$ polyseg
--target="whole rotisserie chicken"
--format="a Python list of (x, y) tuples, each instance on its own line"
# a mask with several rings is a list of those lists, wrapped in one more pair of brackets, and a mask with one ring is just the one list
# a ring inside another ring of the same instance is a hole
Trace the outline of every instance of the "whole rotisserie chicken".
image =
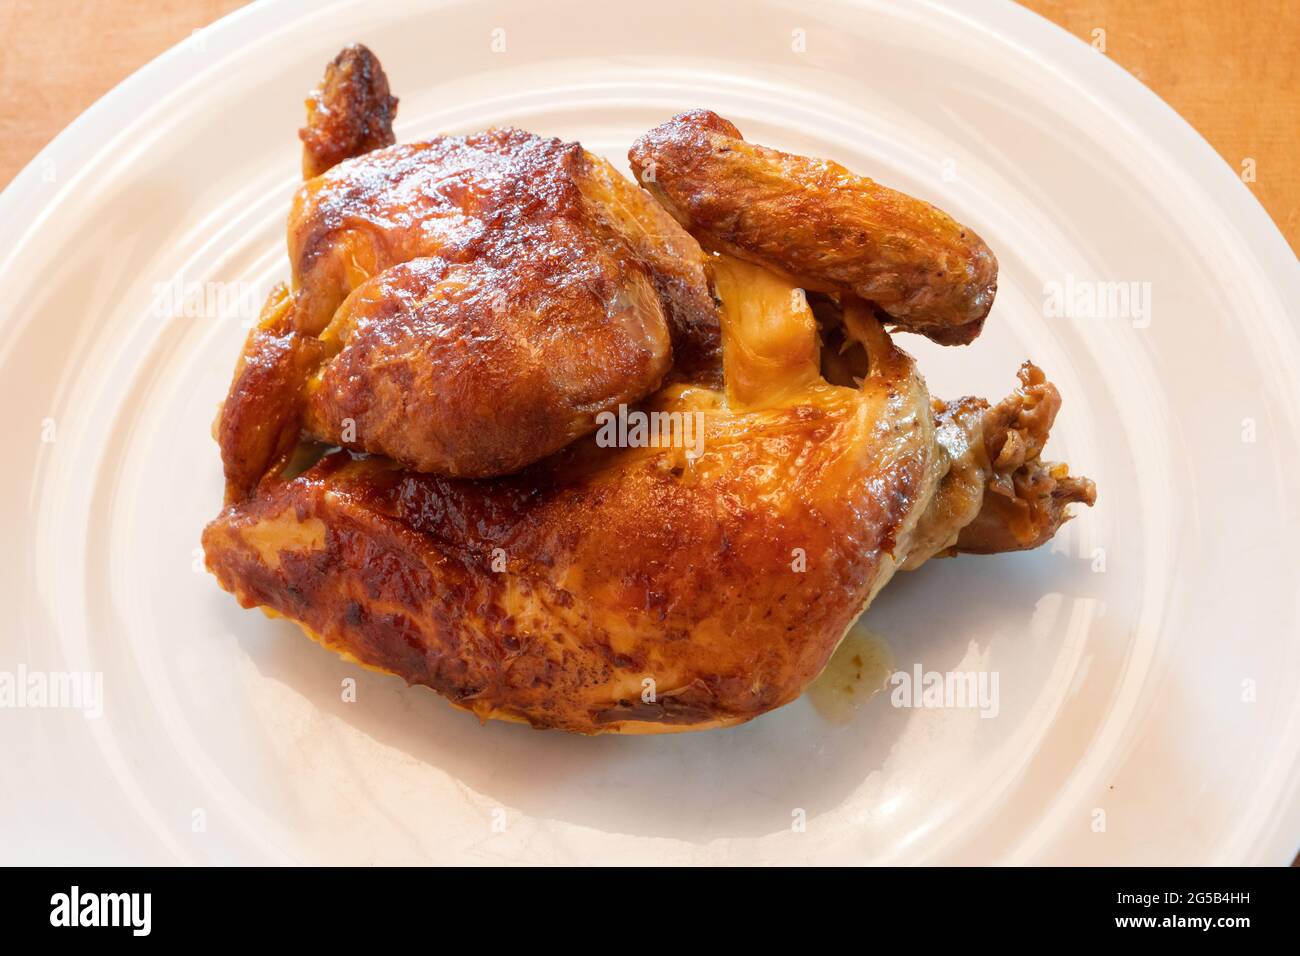
[[(690, 731), (742, 722), (795, 699), (824, 666), (849, 627), (894, 572), (942, 554), (1029, 549), (1052, 537), (1071, 502), (1093, 503), (1093, 484), (1040, 459), (1060, 398), (1038, 369), (1026, 362), (1015, 394), (1001, 402), (932, 400), (910, 357), (894, 346), (886, 327), (918, 332), (944, 344), (969, 342), (979, 332), (996, 292), (996, 259), (976, 234), (929, 205), (822, 162), (750, 145), (730, 123), (709, 112), (684, 113), (642, 137), (630, 153), (644, 190), (580, 147), (510, 129), (392, 146), (393, 100), (380, 64), (363, 46), (341, 52), (308, 105), (304, 175), (288, 224), (293, 287), (275, 289), (246, 345), (216, 427), (227, 480), (227, 507), (203, 534), (209, 569), (242, 603), (289, 617), (331, 650), (436, 690), (475, 714), (586, 733)], [(609, 439), (602, 423), (640, 413), (655, 440)]]

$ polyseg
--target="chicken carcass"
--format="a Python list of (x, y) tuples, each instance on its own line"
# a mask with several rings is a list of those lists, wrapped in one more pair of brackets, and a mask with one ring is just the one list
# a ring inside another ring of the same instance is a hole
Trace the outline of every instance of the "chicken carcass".
[[(892, 342), (887, 324), (958, 341), (983, 319), (996, 265), (975, 238), (942, 254), (955, 279), (927, 296), (908, 278), (880, 304), (862, 298), (879, 247), (894, 246), (876, 194), (828, 197), (824, 222), (873, 222), (873, 241), (832, 271), (812, 274), (825, 257), (773, 243), (764, 229), (703, 230), (688, 210), (691, 189), (721, 191), (722, 183), (683, 185), (667, 160), (650, 158), (685, 230), (645, 193), (576, 147), (510, 130), (362, 153), (306, 183), (289, 224), (295, 290), (278, 289), (250, 338), (217, 427), (228, 476), (228, 505), (203, 533), (208, 567), (241, 604), (291, 618), (317, 641), (346, 657), (432, 688), (477, 715), (584, 733), (659, 733), (735, 725), (791, 701), (820, 672), (849, 627), (893, 573), (940, 554), (1032, 547), (1054, 534), (1072, 501), (1092, 502), (1092, 484), (1040, 459), (1060, 398), (1034, 366), (1023, 367), (1019, 391), (1002, 403), (932, 401), (912, 359)], [(473, 388), (530, 391), (539, 407), (523, 423), (458, 409), (458, 375)], [(499, 342), (514, 336), (570, 360), (557, 386), (518, 374)], [(614, 399), (642, 415), (660, 441), (608, 443), (590, 426)], [(616, 353), (592, 361), (600, 402), (579, 407), (588, 355), (563, 326), (571, 322)], [(665, 329), (671, 366), (652, 373), (640, 357), (647, 329)], [(463, 359), (446, 359), (442, 328), (492, 323), (499, 336), (451, 336)], [(465, 478), (454, 461), (474, 457), (480, 439), (497, 476)], [(303, 466), (306, 438), (347, 445)], [(560, 294), (574, 273), (593, 277), (593, 298)], [(339, 442), (343, 416), (358, 426), (353, 441)], [(555, 251), (557, 230), (583, 254)], [(511, 428), (530, 452), (510, 457)], [(349, 415), (330, 405), (351, 387)], [(408, 447), (457, 450), (422, 459)], [(912, 219), (896, 227), (909, 237), (925, 233)], [(521, 293), (510, 269), (530, 272)], [(504, 298), (495, 312), (478, 294)], [(438, 364), (463, 361), (454, 375)], [(796, 176), (790, 190), (811, 192)]]

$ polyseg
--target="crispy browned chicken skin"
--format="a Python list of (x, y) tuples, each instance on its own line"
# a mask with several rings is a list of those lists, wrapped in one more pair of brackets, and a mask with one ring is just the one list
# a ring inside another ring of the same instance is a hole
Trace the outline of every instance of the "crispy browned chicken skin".
[[(736, 411), (723, 391), (682, 383), (657, 393), (647, 411), (702, 412), (707, 425), (703, 456), (692, 462), (677, 448), (600, 448), (590, 436), (519, 474), (490, 481), (459, 481), (405, 471), (383, 460), (332, 455), (296, 479), (269, 484), (256, 497), (227, 509), (204, 533), (209, 567), (244, 605), (266, 607), (300, 622), (324, 645), (359, 661), (426, 685), (477, 714), (587, 733), (695, 730), (741, 722), (794, 699), (824, 665), (845, 631), (897, 568), (963, 548), (958, 536), (982, 509), (987, 482), (1000, 476), (985, 450), (991, 432), (1002, 432), (1005, 421), (976, 399), (958, 403), (962, 415), (935, 414), (914, 365), (864, 312), (871, 367), (858, 388), (815, 383), (759, 409)], [(1066, 515), (1058, 508), (1040, 530), (1050, 535)]]
[[(290, 219), (290, 257), (294, 266), (296, 325), (305, 334), (323, 334), (329, 355), (307, 394), (306, 422), (320, 439), (389, 456), (420, 470), (477, 477), (507, 473), (545, 456), (592, 429), (597, 413), (643, 398), (659, 385), (672, 363), (673, 325), (682, 350), (708, 351), (711, 310), (699, 247), (641, 192), (579, 146), (507, 129), (387, 148), (336, 166), (300, 189)], [(438, 261), (416, 270), (405, 265), (417, 257)]]
[[(250, 338), (232, 390), (219, 431), (232, 498), (247, 493), (304, 426), (321, 441), (394, 458), (418, 470), (474, 478), (508, 473), (550, 454), (594, 428), (597, 414), (642, 399), (658, 387), (670, 369), (714, 365), (719, 336), (701, 248), (649, 196), (579, 145), (505, 129), (381, 149), (331, 167), (298, 190), (290, 217), (289, 243), (294, 293), (271, 329), (259, 328)], [(252, 422), (265, 422), (254, 435), (243, 434)]]
[(711, 111), (693, 109), (644, 134), (630, 149), (629, 158), (638, 178), (682, 224), (706, 246), (751, 260), (788, 276), (805, 289), (855, 294), (879, 305), (899, 328), (923, 334), (942, 344), (967, 344), (978, 335), (996, 293), (997, 261), (979, 236), (934, 206), (854, 174), (836, 163), (785, 153), (746, 142), (734, 125)]
[(328, 66), (322, 83), (306, 101), (307, 125), (298, 132), (304, 145), (302, 167), (305, 180), (318, 176), (344, 160), (395, 143), (392, 125), (398, 103), (398, 99), (390, 95), (387, 77), (375, 55), (365, 45), (354, 45), (343, 49)]
[(599, 247), (581, 249), (575, 263), (556, 263), (545, 256), (516, 256), (496, 267), (484, 260), (456, 264), (440, 258), (418, 258), (386, 270), (351, 293), (322, 337), (327, 352), (339, 349), (312, 377), (306, 391), (305, 424), (310, 433), (326, 441), (382, 453), (416, 470), (471, 477), (507, 474), (556, 451), (593, 428), (596, 413), (645, 396), (658, 387), (671, 363), (669, 334), (653, 284), (640, 268), (631, 268), (624, 276)]
[[(577, 147), (516, 130), (496, 130), (468, 137), (445, 137), (370, 154), (363, 164), (345, 163), (303, 187), (291, 218), (291, 257), (297, 268), (299, 327), (313, 331), (327, 312), (333, 317), (321, 333), (329, 356), (307, 392), (306, 420), (312, 433), (325, 440), (392, 457), (418, 470), (473, 477), (508, 473), (545, 456), (592, 429), (598, 412), (641, 399), (659, 385), (672, 363), (669, 318), (657, 290), (651, 263), (671, 254), (661, 247), (643, 258), (620, 234), (618, 220), (641, 211), (606, 199), (591, 182), (604, 174), (602, 162)], [(702, 264), (697, 247), (674, 226), (676, 240)], [(706, 290), (702, 266), (696, 265), (700, 295)], [(674, 258), (662, 271), (681, 270), (684, 261)], [(345, 300), (338, 296), (367, 274)]]
[(253, 498), (229, 508), (204, 533), (211, 570), (247, 606), (264, 606), (304, 624), (326, 647), (435, 689), (484, 718), (499, 717), (580, 732), (657, 732), (698, 729), (743, 721), (792, 700), (819, 671), (847, 628), (907, 549), (910, 532), (940, 477), (928, 396), (910, 361), (879, 333), (876, 371), (858, 389), (818, 384), (770, 407), (737, 414), (712, 388), (680, 384), (658, 393), (649, 409), (705, 415), (704, 454), (691, 462), (679, 448), (601, 448), (589, 437), (519, 474), (486, 482), (458, 481), (402, 470), (385, 461), (332, 455), (295, 480), (271, 484)]
[[(581, 149), (510, 130), (386, 149), (355, 159), (308, 183), (298, 197), (289, 233), (296, 291), (276, 290), (246, 346), (218, 427), (229, 486), (228, 506), (203, 534), (208, 567), (241, 603), (285, 615), (342, 655), (433, 688), (478, 715), (585, 733), (697, 730), (742, 722), (794, 699), (822, 668), (850, 625), (895, 571), (943, 554), (1033, 547), (1056, 532), (1070, 502), (1093, 503), (1092, 484), (1040, 459), (1060, 398), (1038, 369), (1026, 363), (1017, 392), (994, 407), (979, 399), (932, 402), (911, 358), (894, 346), (883, 324), (912, 322), (864, 301), (846, 284), (806, 299), (781, 253), (706, 256), (655, 202)], [(679, 431), (699, 422), (703, 442), (613, 448), (565, 426), (605, 398), (608, 384), (648, 390), (638, 410)], [(510, 468), (511, 430), (559, 450), (509, 475), (475, 481), (413, 470), (430, 446), (439, 462), (478, 455)], [(330, 438), (345, 417), (388, 454), (380, 457), (331, 452), (297, 476), (301, 433)], [(649, 325), (655, 309), (629, 296), (653, 299), (675, 362), (658, 388), (654, 362), (636, 360), (626, 320)], [(520, 341), (575, 358), (558, 384), (526, 360)], [(545, 241), (557, 232), (576, 237), (583, 255), (552, 269)], [(598, 300), (619, 302), (604, 313), (566, 284), (589, 260)], [(460, 379), (501, 382), (497, 407), (480, 408), (478, 385), (458, 391)], [(910, 327), (925, 328), (958, 293), (948, 290)], [(929, 334), (969, 334), (970, 319), (931, 328)], [(500, 178), (525, 171), (542, 196)]]

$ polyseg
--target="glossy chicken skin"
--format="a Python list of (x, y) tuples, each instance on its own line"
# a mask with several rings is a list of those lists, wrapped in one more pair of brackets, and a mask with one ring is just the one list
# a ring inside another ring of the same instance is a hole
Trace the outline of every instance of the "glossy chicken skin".
[(935, 409), (910, 358), (895, 348), (866, 305), (848, 300), (840, 317), (861, 358), (856, 388), (828, 384), (818, 372), (817, 328), (796, 289), (758, 267), (722, 260), (714, 264), (723, 298), (724, 353), (733, 356), (723, 388), (681, 382), (659, 391), (644, 410), (704, 416), (703, 454), (692, 459), (682, 447), (604, 448), (589, 436), (522, 472), (490, 481), (461, 481), (410, 472), (382, 459), (330, 455), (298, 478), (265, 484), (256, 496), (229, 507), (204, 533), (209, 568), (245, 606), (261, 606), (296, 620), (321, 643), (351, 658), (432, 688), (483, 718), (501, 718), (584, 733), (653, 733), (703, 729), (742, 722), (793, 699), (823, 667), (848, 627), (895, 570), (953, 550), (963, 526), (980, 513), (985, 487), (996, 472), (985, 450), (987, 429), (1016, 424), (975, 399)]
[(921, 333), (942, 344), (967, 344), (978, 335), (996, 293), (997, 259), (975, 232), (926, 202), (885, 187), (829, 161), (785, 153), (746, 142), (734, 125), (711, 111), (697, 110), (679, 115), (639, 138), (628, 154), (638, 179), (702, 244), (780, 271), (805, 289), (853, 294), (877, 304), (898, 328)]
[[(933, 403), (910, 357), (895, 347), (883, 324), (901, 325), (954, 341), (978, 331), (977, 304), (939, 283), (884, 312), (855, 295), (855, 281), (790, 279), (819, 260), (741, 229), (735, 255), (707, 255), (654, 200), (579, 147), (509, 129), (377, 150), (331, 167), (300, 190), (289, 229), (295, 291), (276, 290), (248, 340), (218, 427), (228, 481), (227, 506), (202, 536), (208, 567), (241, 604), (285, 615), (339, 654), (432, 688), (477, 715), (584, 733), (661, 733), (734, 725), (793, 700), (825, 665), (849, 626), (894, 572), (941, 554), (1030, 547), (1053, 534), (1073, 501), (1093, 503), (1092, 484), (1040, 459), (1060, 398), (1035, 367), (1024, 367), (1018, 392), (994, 407), (979, 399)], [(702, 441), (611, 448), (583, 430), (622, 390), (645, 395), (636, 409), (679, 430), (699, 421)], [(333, 452), (297, 475), (301, 433), (384, 454)], [(902, 218), (937, 248), (950, 240), (947, 222), (904, 208)], [(455, 460), (509, 473), (485, 481), (448, 476)], [(899, 261), (931, 264), (928, 251), (898, 249)], [(684, 217), (708, 245), (727, 248), (710, 229)], [(843, 267), (869, 277), (859, 249)], [(799, 227), (767, 224), (798, 246)], [(708, 197), (721, 176), (690, 187)], [(843, 209), (820, 221), (833, 229)]]
[(219, 444), (226, 481), (226, 502), (243, 498), (290, 459), (301, 441), (303, 404), (309, 379), (322, 361), (323, 348), (317, 337), (300, 334), (295, 327), (293, 299), (284, 285), (277, 285), (269, 295), (258, 321), (246, 339), (225, 401), (214, 425), (214, 436)]
[(447, 137), (385, 149), (335, 167), (300, 190), (290, 221), (290, 256), (295, 268), (297, 325), (304, 334), (323, 334), (328, 359), (309, 392), (305, 419), (311, 432), (322, 440), (392, 457), (418, 470), (471, 478), (504, 474), (544, 457), (593, 428), (596, 414), (642, 398), (658, 387), (672, 364), (674, 339), (683, 352), (706, 355), (716, 347), (716, 327), (699, 247), (640, 191), (582, 148), (515, 130), (495, 130), (467, 137)]
[(302, 163), (311, 177), (296, 195), (288, 226), (294, 290), (289, 302), (273, 295), (275, 326), (250, 335), (218, 426), (231, 499), (247, 494), (282, 462), (303, 428), (316, 439), (390, 457), (418, 470), (471, 478), (502, 474), (536, 461), (593, 429), (597, 414), (646, 397), (671, 371), (715, 366), (719, 332), (701, 248), (649, 196), (579, 145), (508, 129), (379, 149), (374, 145), (391, 142), (392, 99), (382, 69), (369, 51), (357, 46), (339, 54), (309, 102)]
[(395, 143), (392, 124), (399, 101), (390, 94), (387, 77), (375, 55), (365, 45), (354, 45), (343, 49), (327, 67), (322, 83), (306, 101), (307, 125), (298, 132), (304, 145), (302, 163), (304, 179), (312, 179), (345, 160)]
[(794, 699), (824, 665), (845, 631), (907, 550), (910, 532), (940, 477), (928, 396), (909, 359), (888, 347), (859, 390), (817, 383), (774, 405), (737, 413), (721, 391), (681, 383), (659, 392), (649, 410), (702, 413), (706, 424), (703, 455), (691, 461), (680, 448), (600, 448), (590, 437), (519, 474), (486, 482), (458, 481), (405, 471), (378, 459), (354, 461), (336, 453), (293, 481), (278, 483), (224, 512), (203, 536), (210, 569), (247, 606), (264, 606), (299, 621), (327, 647), (438, 691), (474, 713), (585, 733), (686, 731), (741, 722)]
[[(547, 139), (516, 129), (495, 129), (467, 136), (444, 136), (373, 152), (343, 164), (304, 184), (295, 197), (289, 221), (289, 251), (303, 332), (319, 333), (351, 290), (390, 267), (417, 257), (437, 256), (455, 262), (481, 260), (498, 269), (519, 257), (541, 257), (553, 270), (575, 268), (594, 278), (609, 273), (607, 263), (585, 261), (593, 252), (626, 268), (640, 267), (662, 291), (677, 346), (684, 350), (717, 350), (717, 322), (699, 245), (641, 190), (577, 144)], [(545, 284), (531, 291), (543, 296)]]
[(357, 287), (320, 338), (330, 356), (308, 383), (304, 422), (309, 433), (332, 443), (382, 453), (416, 470), (468, 477), (508, 474), (559, 449), (594, 428), (597, 413), (640, 398), (657, 389), (672, 361), (669, 335), (657, 294), (645, 271), (633, 267), (622, 275), (599, 248), (588, 248), (578, 263), (561, 266), (542, 257), (518, 256), (494, 266), (482, 259), (457, 264), (438, 258), (418, 258), (391, 268)]

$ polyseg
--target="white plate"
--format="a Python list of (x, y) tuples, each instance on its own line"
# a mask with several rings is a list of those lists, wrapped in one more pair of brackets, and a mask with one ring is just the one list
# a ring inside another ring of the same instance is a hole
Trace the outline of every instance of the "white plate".
[[(1300, 302), (1297, 260), (1247, 189), (1187, 124), (1103, 55), (1013, 4), (573, 1), (569, 3), (256, 3), (143, 68), (73, 124), (2, 194), (0, 397), (8, 434), (0, 485), (5, 543), (0, 590), (11, 616), (0, 640), (0, 671), (102, 673), (104, 715), (32, 707), (0, 710), (0, 858), (9, 861), (245, 862), (774, 862), (1289, 863), (1300, 840), (1300, 648), (1297, 610), (1298, 340), (1287, 310)], [(239, 302), (188, 318), (154, 296), (170, 283), (249, 283), (253, 310), (270, 283), (287, 275), (283, 227), (297, 173), (301, 101), (337, 48), (359, 39), (379, 53), (400, 99), (399, 140), (507, 123), (580, 141), (618, 161), (637, 134), (685, 107), (710, 106), (760, 142), (825, 157), (936, 202), (981, 233), (1001, 259), (1000, 294), (985, 333), (971, 348), (942, 350), (907, 336), (935, 393), (1003, 395), (1027, 355), (1047, 369), (1066, 398), (1052, 450), (1098, 481), (1100, 502), (1040, 552), (940, 562), (894, 580), (867, 617), (903, 668), (998, 672), (1001, 713), (897, 709), (881, 694), (844, 725), (826, 723), (805, 699), (736, 730), (660, 738), (581, 738), (475, 721), (425, 690), (344, 664), (282, 623), (239, 609), (194, 562), (199, 535), (222, 498), (218, 454), (207, 432), (244, 333)], [(1050, 317), (1047, 283), (1149, 282), (1147, 317)], [(357, 678), (359, 701), (341, 701), (343, 678)]]

